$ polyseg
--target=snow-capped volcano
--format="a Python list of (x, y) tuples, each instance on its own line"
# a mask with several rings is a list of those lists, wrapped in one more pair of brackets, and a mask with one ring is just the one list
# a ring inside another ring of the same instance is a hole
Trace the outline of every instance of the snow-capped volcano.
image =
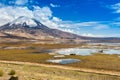
[(0, 27), (0, 32), (2, 32), (12, 35), (25, 37), (29, 38), (38, 39), (44, 39), (48, 38), (57, 39), (55, 38), (59, 39), (57, 38), (62, 39), (79, 39), (80, 37), (80, 36), (70, 33), (62, 31), (56, 29), (52, 29), (44, 25), (35, 19), (22, 16), (23, 17), (20, 17), (11, 22), (8, 22), (10, 23), (4, 25)]
[(67, 41), (65, 40), (70, 41), (95, 41), (93, 42), (98, 41), (96, 42), (104, 41), (108, 41), (106, 42), (111, 41), (111, 42), (115, 41), (119, 41), (120, 43), (120, 38), (97, 38), (81, 36), (67, 32), (62, 31), (57, 29), (52, 29), (44, 25), (35, 19), (22, 16), (23, 17), (20, 17), (11, 22), (8, 23), (0, 27), (0, 40), (3, 40), (4, 42), (4, 39), (12, 39), (14, 38), (19, 40), (20, 39), (26, 39), (30, 40), (29, 39), (39, 40), (43, 39), (41, 40), (53, 40), (57, 41), (55, 40), (62, 41), (60, 40)]
[(20, 17), (19, 17), (11, 22), (10, 22), (6, 24), (1, 27), (0, 26), (0, 30), (8, 30), (12, 29), (13, 31), (13, 29), (26, 28), (37, 28), (35, 29), (39, 28), (43, 28), (47, 29), (47, 27), (35, 19), (23, 16), (22, 16)]
[(43, 39), (48, 37), (49, 38), (53, 37), (47, 33), (51, 30), (50, 29), (38, 21), (32, 18), (30, 18), (22, 16), (23, 17), (20, 17), (14, 20), (13, 21), (6, 24), (0, 27), (0, 32), (6, 33), (11, 35), (25, 37), (26, 38), (39, 39)]

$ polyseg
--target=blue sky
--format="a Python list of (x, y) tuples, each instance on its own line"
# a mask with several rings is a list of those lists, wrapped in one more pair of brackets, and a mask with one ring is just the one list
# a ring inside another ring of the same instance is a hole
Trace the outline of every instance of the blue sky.
[(26, 16), (31, 18), (35, 18), (41, 22), (42, 23), (51, 28), (54, 28), (69, 32), (71, 32), (79, 35), (97, 37), (120, 37), (120, 0), (0, 0), (0, 23), (1, 21), (0, 25), (2, 25), (19, 17), (20, 16)]

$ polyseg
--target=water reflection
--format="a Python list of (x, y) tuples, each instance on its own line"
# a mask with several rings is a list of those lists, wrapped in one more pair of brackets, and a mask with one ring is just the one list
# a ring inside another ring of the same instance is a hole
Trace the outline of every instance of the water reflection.
[(99, 53), (112, 54), (120, 54), (120, 50), (110, 49), (87, 49), (73, 48), (69, 48), (67, 49), (63, 49), (56, 51), (56, 53), (61, 54), (68, 55), (72, 54), (79, 55), (91, 55), (93, 53)]
[(62, 49), (57, 51), (58, 54), (70, 55), (70, 54), (83, 55), (91, 55), (89, 54), (97, 52), (97, 49), (85, 49), (73, 48), (70, 48), (66, 49)]
[(108, 49), (103, 51), (105, 52), (103, 53), (108, 54), (120, 54), (120, 50), (110, 49)]
[(67, 64), (79, 62), (81, 60), (75, 59), (73, 59), (69, 58), (71, 59), (59, 59), (51, 60), (47, 60), (47, 62), (57, 63), (62, 64)]

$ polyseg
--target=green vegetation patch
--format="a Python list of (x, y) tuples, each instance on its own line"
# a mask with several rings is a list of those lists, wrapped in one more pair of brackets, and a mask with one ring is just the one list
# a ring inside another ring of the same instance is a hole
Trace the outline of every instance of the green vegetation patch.
[(46, 53), (47, 54), (44, 53), (43, 55), (42, 53), (38, 54), (40, 53), (36, 54), (31, 53), (35, 51), (31, 50), (18, 50), (14, 49), (16, 50), (0, 50), (0, 60), (4, 60), (15, 61), (19, 61), (32, 62), (42, 63), (49, 59), (53, 58), (53, 55), (50, 55)]

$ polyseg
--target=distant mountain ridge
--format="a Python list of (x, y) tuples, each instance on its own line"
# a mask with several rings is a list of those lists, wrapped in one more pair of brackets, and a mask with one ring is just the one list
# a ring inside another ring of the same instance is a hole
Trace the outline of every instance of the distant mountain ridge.
[(11, 38), (22, 39), (26, 39), (30, 40), (28, 39), (35, 40), (42, 40), (40, 39), (44, 40), (48, 39), (53, 40), (57, 39), (57, 40), (61, 39), (70, 40), (75, 41), (73, 40), (80, 41), (78, 40), (85, 41), (104, 41), (104, 40), (106, 41), (115, 40), (119, 41), (120, 39), (120, 38), (101, 38), (89, 37), (81, 36), (67, 32), (62, 31), (57, 29), (52, 29), (44, 25), (35, 19), (30, 18), (22, 16), (18, 18), (13, 21), (6, 24), (0, 27), (0, 37), (1, 39), (6, 38)]

